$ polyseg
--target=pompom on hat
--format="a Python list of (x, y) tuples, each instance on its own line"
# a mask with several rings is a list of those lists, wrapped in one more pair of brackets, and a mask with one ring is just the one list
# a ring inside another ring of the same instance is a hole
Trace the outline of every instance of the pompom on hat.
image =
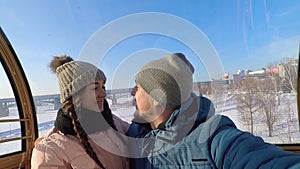
[(51, 60), (50, 65), (51, 70), (55, 73), (58, 79), (59, 88), (60, 92), (60, 99), (61, 103), (63, 103), (75, 93), (79, 91), (81, 89), (90, 84), (95, 82), (97, 80), (102, 80), (106, 81), (106, 77), (104, 73), (94, 65), (87, 62), (81, 61), (75, 61), (69, 56), (64, 55), (60, 56), (54, 56), (52, 62)]
[(162, 58), (152, 61), (144, 65), (140, 70), (136, 76), (136, 83), (140, 85), (150, 96), (162, 105), (169, 109), (173, 110), (179, 106), (185, 101), (189, 98), (192, 92), (194, 67), (186, 58), (182, 53), (175, 53), (166, 56)]

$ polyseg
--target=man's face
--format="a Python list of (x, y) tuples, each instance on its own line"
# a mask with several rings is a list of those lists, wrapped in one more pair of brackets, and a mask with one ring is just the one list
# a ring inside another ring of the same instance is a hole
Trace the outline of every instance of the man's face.
[(151, 108), (151, 99), (150, 97), (140, 85), (136, 85), (132, 91), (132, 95), (134, 95), (136, 100), (136, 106), (137, 110), (141, 113), (146, 112)]
[(134, 95), (135, 97), (136, 107), (137, 111), (135, 112), (137, 116), (138, 116), (145, 121), (149, 122), (153, 122), (156, 119), (161, 116), (165, 108), (166, 107), (162, 106), (151, 97), (141, 86), (137, 84), (133, 89), (131, 93), (133, 97)]

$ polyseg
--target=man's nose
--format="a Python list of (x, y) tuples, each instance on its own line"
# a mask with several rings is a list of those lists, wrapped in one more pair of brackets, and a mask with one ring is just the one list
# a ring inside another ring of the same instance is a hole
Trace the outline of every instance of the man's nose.
[(133, 86), (135, 87), (131, 90), (131, 95), (134, 96), (135, 96), (137, 90), (137, 86)]

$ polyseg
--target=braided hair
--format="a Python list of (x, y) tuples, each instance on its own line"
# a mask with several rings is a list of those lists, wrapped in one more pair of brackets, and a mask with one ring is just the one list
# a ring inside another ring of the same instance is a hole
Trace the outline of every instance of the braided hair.
[(64, 112), (68, 112), (68, 114), (72, 120), (73, 128), (76, 134), (76, 136), (79, 140), (82, 145), (84, 146), (85, 150), (90, 157), (102, 168), (105, 169), (105, 168), (98, 158), (89, 141), (88, 140), (88, 136), (87, 134), (82, 127), (80, 123), (76, 114), (74, 106), (72, 101), (72, 97), (71, 97), (63, 104)]

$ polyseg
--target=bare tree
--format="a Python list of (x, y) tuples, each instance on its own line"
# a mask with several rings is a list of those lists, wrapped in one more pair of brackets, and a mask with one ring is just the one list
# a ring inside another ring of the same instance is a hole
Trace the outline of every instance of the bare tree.
[[(280, 87), (281, 79), (278, 73), (271, 70), (273, 68), (270, 66), (266, 74), (266, 77), (269, 78), (271, 83), (272, 83), (274, 91), (275, 96), (277, 101), (278, 101), (278, 105), (280, 105), (280, 92), (278, 92), (282, 89)], [(271, 66), (273, 67), (274, 67), (276, 66)]]
[(257, 98), (257, 92), (258, 94), (257, 85), (257, 79), (248, 77), (247, 77), (241, 81), (240, 85), (237, 86), (239, 92), (236, 92), (236, 95), (237, 109), (240, 114), (240, 120), (242, 124), (246, 125), (251, 133), (253, 133), (254, 127), (254, 113), (258, 111), (261, 105), (261, 104)]
[(279, 117), (278, 110), (277, 111), (278, 106), (276, 100), (275, 96), (274, 87), (272, 84), (272, 80), (268, 77), (267, 77), (263, 79), (258, 84), (259, 93), (258, 91), (258, 97), (260, 101), (261, 105), (261, 110), (265, 116), (260, 118), (265, 122), (265, 123), (268, 128), (268, 134), (270, 138), (273, 134), (274, 128), (275, 123), (278, 122)]
[(291, 119), (290, 114), (288, 114), (287, 124), (288, 126), (287, 131), (288, 129), (287, 134), (288, 138), (288, 142), (291, 143), (292, 142), (291, 131), (291, 124), (290, 117)]
[(279, 71), (280, 69), (279, 75), (283, 91), (284, 90), (290, 91), (292, 92), (296, 92), (297, 82), (298, 65), (298, 61), (294, 59), (286, 59), (286, 60), (282, 62), (283, 63), (279, 65)]
[(285, 112), (282, 115), (284, 116), (281, 118), (286, 118), (287, 129), (287, 133), (285, 134), (287, 134), (288, 142), (291, 143), (292, 141), (291, 130), (293, 121), (294, 121), (293, 117), (295, 116), (294, 113), (294, 111), (292, 107), (291, 102), (289, 98), (290, 97), (285, 97), (284, 100), (286, 100), (286, 101), (283, 107), (282, 108), (282, 112)]
[(207, 84), (203, 84), (199, 83), (200, 84), (197, 84), (199, 95), (210, 95), (211, 93), (211, 85), (206, 83)]
[(211, 81), (211, 99), (215, 104), (216, 109), (218, 107), (218, 103), (219, 101), (223, 101), (225, 100), (224, 97), (226, 96), (223, 94), (227, 92), (226, 86), (227, 85), (223, 84), (223, 81), (222, 81), (215, 80)]

